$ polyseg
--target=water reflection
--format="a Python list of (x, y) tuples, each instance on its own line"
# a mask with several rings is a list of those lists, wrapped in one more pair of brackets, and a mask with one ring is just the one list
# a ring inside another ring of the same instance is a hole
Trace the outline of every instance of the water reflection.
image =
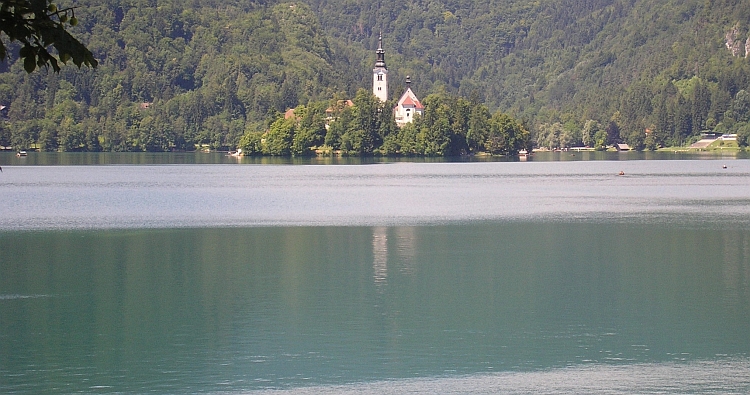
[(726, 159), (750, 159), (750, 152), (621, 152), (601, 152), (597, 151), (569, 152), (537, 152), (528, 157), (508, 156), (493, 156), (431, 157), (418, 158), (408, 157), (300, 157), (280, 157), (232, 156), (224, 152), (170, 152), (166, 153), (146, 152), (103, 152), (95, 153), (73, 152), (29, 152), (28, 157), (18, 157), (12, 152), (0, 152), (0, 166), (71, 165), (105, 165), (120, 164), (137, 165), (150, 164), (234, 164), (257, 165), (352, 165), (403, 162), (420, 163), (477, 162), (506, 162), (583, 161), (600, 160), (615, 161), (646, 160), (692, 160), (725, 158)]
[(431, 394), (456, 395), (471, 394), (502, 394), (509, 395), (546, 394), (551, 395), (566, 394), (602, 394), (617, 395), (640, 394), (747, 394), (750, 390), (750, 376), (746, 375), (750, 368), (750, 359), (733, 359), (726, 361), (701, 361), (686, 363), (575, 366), (536, 372), (513, 372), (494, 374), (483, 374), (460, 377), (441, 377), (392, 380), (344, 385), (303, 387), (286, 390), (262, 390), (249, 392), (248, 395), (376, 395)]
[[(398, 226), (505, 220), (546, 221), (561, 219), (642, 222), (700, 221), (750, 223), (750, 161), (738, 161), (726, 171), (718, 161), (632, 161), (625, 164), (618, 162), (415, 164), (372, 166), (25, 166), (7, 170), (0, 179), (3, 190), (3, 204), (0, 208), (0, 229), (141, 228), (210, 227), (271, 225)], [(622, 177), (616, 175), (622, 168), (628, 176)]]
[[(748, 295), (750, 232), (745, 228), (691, 228), (651, 224), (501, 222), (485, 224), (412, 227), (282, 227), (112, 231), (0, 232), (0, 252), (14, 258), (0, 260), (0, 393), (48, 393), (59, 387), (68, 393), (110, 392), (227, 393), (321, 385), (327, 390), (354, 383), (393, 382), (468, 377), (483, 378), (527, 372), (584, 373), (599, 366), (636, 372), (626, 377), (642, 378), (636, 366), (669, 366), (704, 361), (719, 361), (706, 374), (722, 378), (724, 362), (746, 360), (750, 352), (750, 299)], [(581, 387), (565, 387), (558, 392), (576, 393), (585, 388), (608, 389), (605, 375), (583, 376)], [(480, 379), (474, 388), (480, 392), (495, 384)], [(525, 393), (521, 383), (501, 388)], [(691, 368), (672, 372), (694, 378)], [(743, 362), (737, 370), (746, 378), (750, 375)], [(385, 392), (402, 393), (403, 387), (386, 387)], [(412, 388), (430, 388), (421, 381)]]
[(399, 269), (403, 274), (412, 275), (416, 273), (417, 267), (416, 253), (417, 249), (417, 235), (416, 228), (411, 226), (407, 226), (403, 227), (396, 227), (394, 231), (396, 240), (396, 250), (400, 265)]
[(726, 292), (725, 296), (730, 304), (734, 306), (746, 306), (750, 300), (750, 236), (742, 232), (734, 232), (728, 231), (723, 234), (721, 240), (723, 243), (722, 269)]
[[(373, 266), (373, 276), (375, 285), (381, 289), (383, 285), (387, 285), (389, 262), (391, 267), (396, 268), (400, 274), (410, 276), (416, 274), (417, 270), (417, 228), (409, 226), (405, 227), (387, 227), (377, 226), (372, 228)], [(389, 246), (395, 242), (394, 261), (389, 261), (390, 253)], [(389, 233), (394, 237), (389, 240)]]
[(373, 230), (372, 240), (373, 256), (373, 261), (374, 281), (376, 286), (381, 286), (387, 284), (388, 266), (388, 238), (387, 236), (388, 228), (384, 227), (374, 227)]

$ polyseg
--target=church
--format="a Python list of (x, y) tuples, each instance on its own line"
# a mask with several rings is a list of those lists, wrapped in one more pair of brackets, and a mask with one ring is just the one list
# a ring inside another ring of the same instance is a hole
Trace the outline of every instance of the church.
[[(394, 117), (397, 125), (401, 127), (408, 123), (412, 122), (414, 118), (417, 114), (422, 115), (424, 111), (424, 107), (410, 87), (410, 77), (406, 76), (406, 90), (400, 98), (393, 110)], [(385, 60), (385, 52), (382, 47), (382, 33), (378, 40), (378, 47), (376, 51), (376, 61), (373, 70), (373, 94), (382, 102), (388, 101), (388, 88), (387, 79), (388, 71)]]

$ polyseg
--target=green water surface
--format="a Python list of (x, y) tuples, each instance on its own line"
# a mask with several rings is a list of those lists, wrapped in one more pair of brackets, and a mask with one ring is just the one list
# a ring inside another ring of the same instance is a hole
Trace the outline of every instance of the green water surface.
[(537, 371), (574, 366), (677, 362), (748, 358), (750, 351), (750, 231), (743, 226), (707, 227), (649, 224), (498, 222), (494, 223), (406, 227), (288, 227), (0, 232), (0, 393), (178, 393), (237, 392), (268, 388), (287, 388), (411, 378), (472, 375), (490, 372)]

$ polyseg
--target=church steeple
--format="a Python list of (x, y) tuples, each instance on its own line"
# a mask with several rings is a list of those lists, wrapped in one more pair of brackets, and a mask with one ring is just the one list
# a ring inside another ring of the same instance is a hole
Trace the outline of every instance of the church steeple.
[(385, 61), (385, 52), (382, 47), (382, 31), (379, 35), (378, 42), (378, 48), (376, 51), (377, 59), (375, 65), (376, 69), (378, 67), (386, 68), (387, 69)]
[(385, 61), (385, 52), (382, 46), (382, 32), (380, 32), (378, 40), (378, 47), (376, 51), (376, 59), (375, 66), (373, 69), (373, 94), (382, 102), (388, 101), (387, 74), (388, 72)]

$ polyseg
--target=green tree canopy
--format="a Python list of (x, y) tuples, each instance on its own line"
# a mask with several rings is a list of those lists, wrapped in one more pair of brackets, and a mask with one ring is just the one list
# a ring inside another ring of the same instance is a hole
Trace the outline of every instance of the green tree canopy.
[[(59, 62), (66, 63), (71, 60), (79, 68), (84, 65), (94, 68), (99, 64), (90, 51), (66, 30), (66, 25), (75, 26), (79, 23), (75, 13), (75, 6), (61, 9), (50, 0), (0, 0), (0, 32), (4, 33), (11, 42), (18, 41), (21, 45), (18, 56), (23, 59), (23, 65), (26, 72), (31, 73), (37, 68), (51, 66), (56, 73), (60, 71)], [(5, 59), (9, 56), (7, 47), (4, 42), (0, 39), (0, 59)], [(49, 47), (54, 48), (53, 54), (49, 52)]]

